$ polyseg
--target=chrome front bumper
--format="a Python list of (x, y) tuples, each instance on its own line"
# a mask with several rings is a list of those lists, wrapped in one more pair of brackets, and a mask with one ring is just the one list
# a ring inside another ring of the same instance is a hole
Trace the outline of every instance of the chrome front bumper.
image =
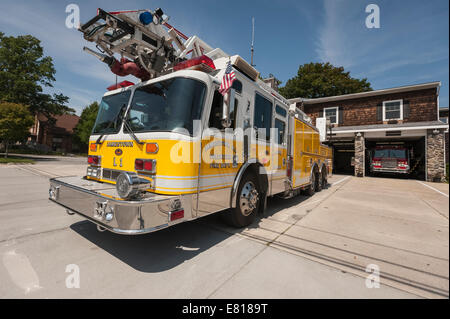
[(372, 168), (373, 173), (374, 172), (387, 173), (392, 173), (407, 174), (409, 173), (409, 169), (399, 170), (401, 169), (387, 168)]
[[(92, 222), (110, 231), (121, 234), (143, 234), (159, 230), (187, 220), (192, 219), (192, 195), (174, 196), (158, 195), (149, 193), (138, 200), (128, 201), (120, 199), (116, 192), (115, 185), (88, 180), (81, 177), (61, 177), (50, 179), (49, 199), (65, 208), (86, 218)], [(184, 210), (184, 217), (170, 222), (171, 213), (180, 210)]]

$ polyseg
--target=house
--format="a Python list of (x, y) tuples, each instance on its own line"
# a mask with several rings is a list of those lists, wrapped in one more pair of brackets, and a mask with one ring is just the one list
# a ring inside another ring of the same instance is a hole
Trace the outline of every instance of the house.
[(53, 126), (44, 115), (40, 114), (35, 116), (35, 121), (30, 130), (30, 135), (29, 142), (37, 148), (44, 151), (54, 151), (68, 153), (76, 150), (72, 142), (73, 135), (75, 126), (78, 124), (79, 118), (77, 115), (70, 114), (66, 114), (55, 116), (56, 121)]
[(325, 137), (324, 143), (331, 145), (334, 151), (334, 168), (336, 173), (351, 173), (357, 176), (370, 175), (370, 155), (376, 146), (387, 145), (402, 145), (409, 149), (412, 155), (411, 167), (417, 178), (429, 181), (441, 181), (445, 175), (445, 131), (448, 135), (448, 124), (440, 121), (439, 96), (440, 82), (426, 83), (358, 93), (312, 99), (296, 98), (288, 100), (295, 104), (311, 118), (315, 126), (317, 118), (327, 118), (331, 124)]
[[(439, 120), (444, 123), (448, 124), (449, 111), (449, 107), (440, 107), (439, 110)], [(447, 165), (449, 162), (449, 133), (448, 129), (444, 132), (445, 138), (445, 159)]]

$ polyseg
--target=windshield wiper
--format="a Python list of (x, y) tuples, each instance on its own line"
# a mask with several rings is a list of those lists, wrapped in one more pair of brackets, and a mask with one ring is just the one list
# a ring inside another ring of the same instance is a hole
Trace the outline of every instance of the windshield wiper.
[(114, 116), (113, 120), (108, 123), (107, 127), (103, 130), (104, 132), (104, 133), (101, 133), (101, 134), (98, 138), (95, 143), (97, 144), (101, 144), (101, 140), (102, 138), (105, 134), (105, 131), (106, 131), (111, 127), (112, 123), (116, 123), (116, 122), (119, 118), (124, 108), (126, 108), (126, 104), (123, 104), (116, 115)]
[(140, 141), (131, 128), (128, 122), (128, 119), (125, 119), (124, 122), (124, 126), (127, 130), (129, 133), (138, 144), (144, 144), (144, 142)]

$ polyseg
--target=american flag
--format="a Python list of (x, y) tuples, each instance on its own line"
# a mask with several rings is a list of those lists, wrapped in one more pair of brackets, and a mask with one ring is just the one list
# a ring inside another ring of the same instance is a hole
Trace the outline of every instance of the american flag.
[(235, 79), (235, 74), (230, 61), (229, 61), (224, 75), (222, 81), (219, 91), (222, 95), (224, 95), (228, 92), (232, 85)]

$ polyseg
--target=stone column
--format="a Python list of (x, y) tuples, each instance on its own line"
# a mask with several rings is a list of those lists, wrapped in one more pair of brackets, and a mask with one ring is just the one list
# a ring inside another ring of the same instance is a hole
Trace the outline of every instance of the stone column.
[(427, 130), (426, 145), (426, 161), (427, 181), (435, 182), (439, 182), (444, 181), (445, 177), (445, 172), (444, 131), (442, 130), (436, 130), (431, 129)]
[(364, 134), (359, 132), (355, 135), (355, 160), (354, 164), (355, 176), (360, 177), (364, 177), (365, 175), (365, 141)]

